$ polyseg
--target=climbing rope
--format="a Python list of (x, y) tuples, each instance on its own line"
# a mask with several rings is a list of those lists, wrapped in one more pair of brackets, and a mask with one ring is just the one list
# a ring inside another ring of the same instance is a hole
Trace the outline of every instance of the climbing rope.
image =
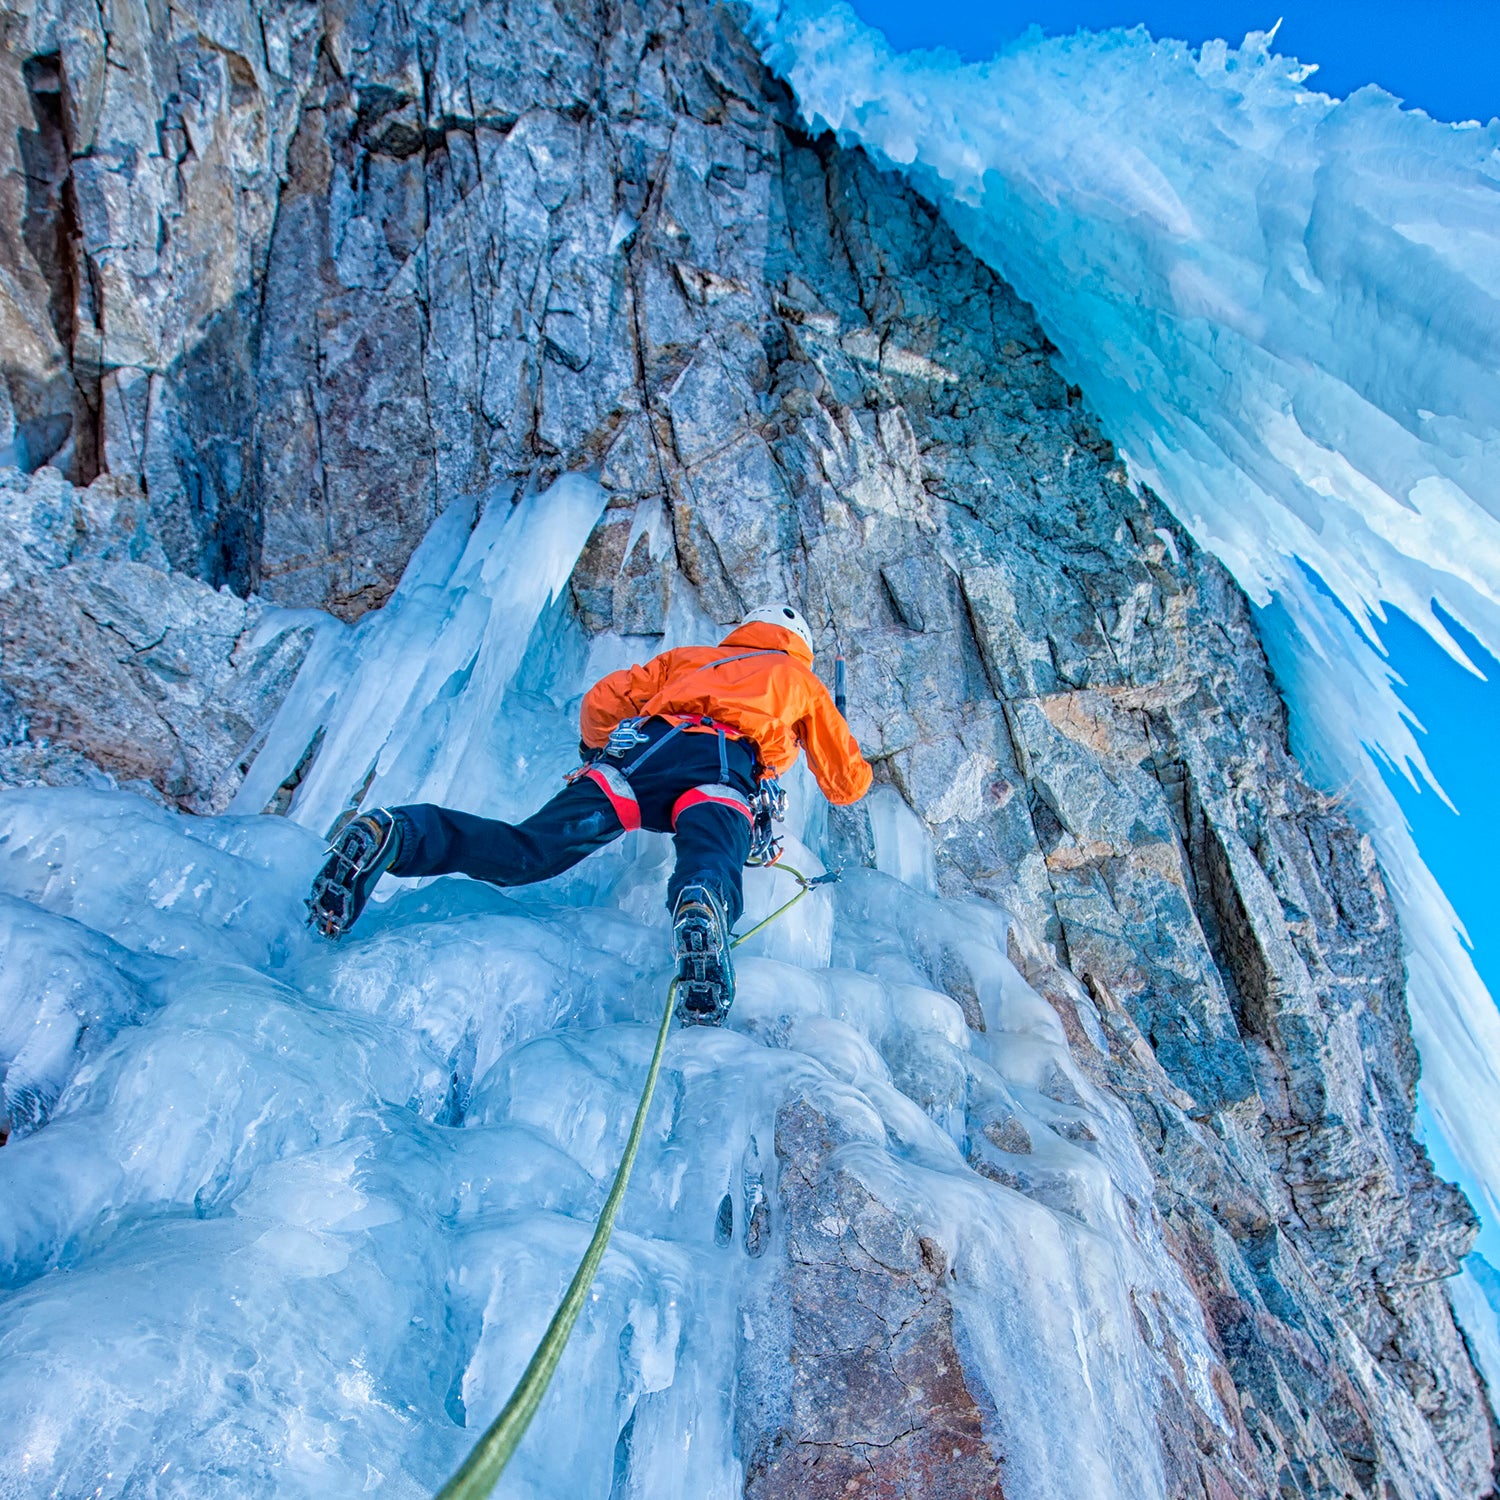
[[(616, 1177), (598, 1217), (590, 1243), (542, 1339), (505, 1406), (434, 1500), (487, 1500), (540, 1405), (605, 1254), (640, 1145), (672, 1023), (678, 980), (672, 979), (644, 1086)], [(788, 865), (773, 866), (793, 876), (801, 887), (794, 896), (745, 933), (732, 939), (730, 947), (738, 947), (787, 913), (815, 887), (838, 880), (838, 870), (810, 878)]]

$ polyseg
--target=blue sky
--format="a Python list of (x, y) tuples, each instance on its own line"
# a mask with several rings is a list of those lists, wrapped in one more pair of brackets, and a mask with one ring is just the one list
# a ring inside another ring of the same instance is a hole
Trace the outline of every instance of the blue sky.
[[(1488, 680), (1481, 682), (1451, 659), (1420, 627), (1393, 609), (1383, 635), (1392, 662), (1407, 684), (1401, 695), (1427, 732), (1422, 744), (1432, 771), (1459, 811), (1455, 816), (1431, 790), (1415, 793), (1404, 778), (1391, 772), (1386, 778), (1397, 793), (1426, 862), (1453, 903), (1470, 936), (1475, 963), (1491, 995), (1500, 1000), (1500, 870), (1490, 848), (1500, 821), (1500, 787), (1495, 776), (1495, 746), (1500, 740), (1500, 667), (1454, 620), (1444, 621)], [(1452, 1181), (1462, 1179), (1461, 1168), (1436, 1129), (1423, 1129), (1437, 1169)], [(1500, 1267), (1500, 1225), (1486, 1220), (1475, 1249)]]
[(1500, 997), (1500, 872), (1490, 846), (1500, 821), (1500, 789), (1495, 774), (1495, 745), (1500, 742), (1500, 668), (1455, 621), (1448, 626), (1489, 680), (1481, 683), (1439, 649), (1420, 628), (1395, 611), (1383, 633), (1393, 663), (1407, 683), (1401, 694), (1428, 732), (1422, 744), (1433, 773), (1460, 811), (1455, 817), (1430, 790), (1417, 795), (1403, 778), (1391, 777), (1426, 861), (1463, 918), (1474, 946), (1476, 963), (1492, 995)]
[[(1398, 5), (1389, 0), (1149, 0), (1058, 0), (1045, 4), (1016, 0), (936, 0), (919, 7), (907, 0), (850, 0), (857, 12), (900, 49), (943, 46), (971, 61), (984, 60), (1036, 23), (1049, 34), (1143, 24), (1155, 35), (1197, 43), (1221, 37), (1237, 44), (1250, 30), (1266, 30), (1281, 19), (1276, 50), (1320, 66), (1309, 86), (1340, 97), (1372, 81), (1439, 120), (1489, 120), (1500, 113), (1500, 0), (1418, 0)], [(1500, 999), (1500, 865), (1491, 847), (1500, 824), (1500, 755), (1500, 667), (1455, 625), (1451, 627), (1489, 679), (1483, 682), (1452, 661), (1414, 624), (1393, 609), (1383, 635), (1393, 664), (1407, 684), (1403, 697), (1427, 732), (1423, 743), (1432, 770), (1460, 811), (1455, 816), (1431, 790), (1419, 795), (1398, 775), (1391, 778), (1424, 856), (1468, 928), (1478, 969), (1493, 995)], [(1500, 1262), (1500, 1225), (1486, 1225), (1481, 1248)], [(1456, 1176), (1456, 1164), (1436, 1140), (1432, 1144), (1440, 1169)]]
[(899, 48), (946, 46), (970, 60), (984, 60), (1035, 22), (1051, 34), (1145, 23), (1152, 33), (1198, 43), (1219, 36), (1237, 44), (1248, 31), (1268, 29), (1281, 19), (1277, 50), (1320, 65), (1312, 86), (1340, 97), (1371, 81), (1442, 120), (1489, 119), (1500, 113), (1500, 5), (1494, 0), (1416, 0), (1400, 5), (1385, 0), (1080, 0), (1028, 3), (1023, 0), (936, 0), (921, 6), (907, 0), (852, 0), (855, 10)]

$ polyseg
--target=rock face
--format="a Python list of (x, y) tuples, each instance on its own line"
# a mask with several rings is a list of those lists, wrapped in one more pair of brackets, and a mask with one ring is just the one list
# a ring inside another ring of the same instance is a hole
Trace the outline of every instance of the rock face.
[[(6, 478), (4, 670), (12, 746), (34, 780), (109, 770), (204, 811), (215, 807), (298, 660), (296, 635), (255, 646), (261, 601), (324, 608), (349, 620), (382, 602), (435, 515), (455, 497), (595, 469), (612, 499), (571, 580), (579, 619), (652, 645), (678, 607), (727, 623), (759, 601), (790, 596), (849, 657), (852, 724), (873, 763), (933, 836), (938, 890), (995, 900), (1014, 915), (1011, 958), (1063, 1019), (1079, 1067), (1128, 1109), (1156, 1178), (1150, 1224), (1195, 1291), (1214, 1352), (1215, 1415), (1181, 1361), (1153, 1399), (1173, 1497), (1484, 1497), (1495, 1488), (1491, 1418), (1441, 1285), (1473, 1239), (1473, 1215), (1412, 1137), (1416, 1075), (1399, 932), (1367, 839), (1300, 777), (1246, 601), (1149, 494), (1136, 493), (1024, 305), (903, 185), (796, 127), (792, 105), (725, 9), (658, 5), (208, 5), (165, 13), (123, 0), (101, 17), (71, 4), (5, 13), (0, 184), (1, 445), (33, 478)], [(1000, 1495), (1004, 1484), (983, 1387), (967, 1372), (939, 1257), (839, 1170), (834, 1128), (807, 1105), (778, 1122), (776, 1212), (786, 1227), (789, 1387), (741, 1393), (747, 1495)], [(998, 1117), (970, 1145), (974, 1170), (1008, 1192), (1041, 1193), (1025, 1142)], [(869, 814), (856, 808), (831, 830), (852, 861), (872, 846)], [(931, 979), (983, 1024), (961, 969), (935, 957)]]
[(0, 785), (120, 783), (193, 812), (221, 811), (239, 783), (260, 726), (283, 696), (305, 652), (312, 627), (284, 625), (264, 606), (171, 569), (152, 531), (145, 501), (133, 479), (102, 476), (86, 489), (76, 489), (48, 466), (28, 478), (14, 469), (0, 470), (0, 573), (5, 591), (0, 620)]
[(836, 1152), (849, 1139), (809, 1101), (798, 1099), (779, 1113), (776, 1142), (789, 1260), (785, 1280), (793, 1311), (790, 1384), (780, 1392), (784, 1406), (779, 1421), (754, 1433), (746, 1461), (746, 1500), (777, 1500), (810, 1495), (924, 1496), (934, 1500), (1000, 1500), (1002, 1467), (985, 1436), (995, 1417), (982, 1386), (976, 1394), (966, 1383), (954, 1336), (954, 1312), (945, 1289), (946, 1258), (934, 1240), (916, 1233), (837, 1163)]

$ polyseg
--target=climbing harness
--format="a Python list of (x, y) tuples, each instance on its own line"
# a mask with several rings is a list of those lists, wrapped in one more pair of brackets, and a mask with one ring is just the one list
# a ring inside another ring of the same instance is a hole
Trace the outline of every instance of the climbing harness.
[[(652, 717), (658, 716), (647, 703), (647, 712), (620, 720), (611, 731), (604, 747), (586, 755), (584, 761), (564, 777), (569, 785), (586, 776), (602, 755), (618, 760), (650, 740), (641, 727)], [(784, 651), (774, 648), (764, 648), (740, 653), (702, 664), (672, 686), (680, 688), (681, 682), (714, 668), (765, 655), (787, 655)], [(633, 770), (694, 720), (674, 724), (669, 731), (647, 749), (629, 768)], [(719, 735), (721, 763), (724, 755), (724, 740), (730, 731), (707, 715), (696, 717), (697, 725), (715, 729)]]
[[(487, 1500), (539, 1407), (602, 1263), (639, 1148), (675, 1014), (678, 980), (671, 981), (645, 1083), (616, 1176), (598, 1218), (589, 1245), (543, 1337), (504, 1408), (434, 1500)], [(800, 884), (797, 893), (747, 932), (731, 940), (730, 947), (738, 947), (787, 913), (815, 887), (838, 881), (841, 872), (836, 870), (811, 878), (787, 865), (780, 866)]]
[[(622, 721), (611, 734), (604, 754), (618, 759), (636, 745), (646, 744), (647, 748), (624, 769), (634, 771), (644, 764), (663, 747), (684, 731), (685, 725), (680, 723), (672, 726), (668, 731), (653, 743), (649, 743), (649, 736), (639, 732), (638, 726), (646, 722), (646, 718), (635, 718)], [(615, 742), (617, 736), (621, 736), (622, 749), (610, 749), (609, 745)]]

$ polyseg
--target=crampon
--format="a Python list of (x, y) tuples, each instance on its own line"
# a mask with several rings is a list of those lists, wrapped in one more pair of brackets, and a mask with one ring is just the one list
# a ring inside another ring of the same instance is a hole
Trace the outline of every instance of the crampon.
[(673, 931), (678, 1015), (683, 1024), (720, 1025), (727, 1015), (734, 999), (734, 976), (728, 927), (722, 903), (716, 892), (704, 886), (694, 885), (683, 888), (674, 907)]
[(381, 874), (393, 863), (399, 850), (399, 836), (392, 816), (381, 808), (353, 819), (335, 838), (313, 882), (307, 904), (309, 926), (332, 940), (341, 938), (362, 912)]

